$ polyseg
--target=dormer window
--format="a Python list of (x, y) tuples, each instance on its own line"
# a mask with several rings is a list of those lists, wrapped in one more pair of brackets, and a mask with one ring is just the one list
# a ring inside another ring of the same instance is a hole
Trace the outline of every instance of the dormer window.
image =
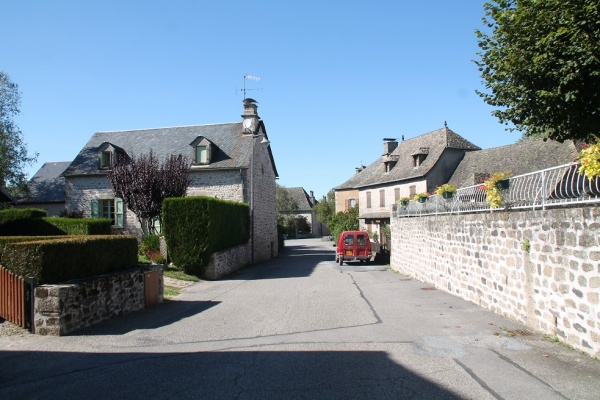
[(208, 164), (210, 159), (209, 154), (209, 147), (207, 146), (197, 146), (196, 148), (195, 161), (196, 164)]
[(103, 169), (107, 169), (111, 167), (113, 163), (113, 152), (109, 150), (105, 150), (107, 151), (102, 151), (100, 154), (100, 168)]
[(206, 138), (202, 136), (198, 136), (190, 145), (194, 150), (193, 164), (198, 165), (203, 165), (210, 164), (211, 160), (211, 155), (212, 143)]
[(420, 148), (419, 151), (413, 154), (413, 164), (414, 168), (416, 168), (420, 166), (429, 154), (429, 148)]
[(107, 142), (100, 144), (98, 150), (98, 164), (99, 169), (110, 169), (117, 159), (123, 157), (127, 157), (125, 151), (119, 147), (111, 144)]

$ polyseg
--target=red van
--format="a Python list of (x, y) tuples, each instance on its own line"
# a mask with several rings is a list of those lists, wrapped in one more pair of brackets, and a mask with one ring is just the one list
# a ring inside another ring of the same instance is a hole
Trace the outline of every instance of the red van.
[(369, 236), (366, 231), (345, 231), (340, 234), (337, 246), (335, 262), (342, 265), (344, 261), (357, 261), (369, 263), (371, 259), (371, 246)]

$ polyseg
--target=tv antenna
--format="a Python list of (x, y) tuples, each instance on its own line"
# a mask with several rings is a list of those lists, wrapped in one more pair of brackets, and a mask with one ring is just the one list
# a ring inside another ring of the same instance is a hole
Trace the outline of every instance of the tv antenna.
[(241, 89), (239, 90), (243, 92), (244, 99), (246, 99), (246, 91), (257, 90), (262, 90), (260, 89), (247, 89), (246, 86), (246, 81), (249, 80), (259, 81), (260, 79), (260, 77), (251, 75), (244, 75), (243, 78), (243, 89)]

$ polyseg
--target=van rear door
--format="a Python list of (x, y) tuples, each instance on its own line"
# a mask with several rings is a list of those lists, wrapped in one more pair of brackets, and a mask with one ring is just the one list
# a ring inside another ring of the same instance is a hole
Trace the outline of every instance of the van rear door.
[(370, 256), (370, 246), (369, 239), (367, 235), (362, 233), (358, 233), (357, 235), (356, 242), (356, 251), (355, 255), (358, 256)]

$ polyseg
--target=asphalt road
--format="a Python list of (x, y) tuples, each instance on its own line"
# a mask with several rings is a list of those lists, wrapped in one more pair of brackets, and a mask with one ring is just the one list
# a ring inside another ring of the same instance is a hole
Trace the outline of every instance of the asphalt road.
[(45, 337), (32, 335), (0, 337), (0, 399), (324, 399), (598, 399), (600, 391), (600, 362), (526, 331), (524, 327), (422, 283), (387, 270), (385, 266), (335, 265), (332, 243), (308, 239), (287, 241), (287, 247), (278, 259), (245, 269), (222, 281), (196, 283), (184, 289), (178, 297), (155, 308), (111, 320), (65, 337)]

